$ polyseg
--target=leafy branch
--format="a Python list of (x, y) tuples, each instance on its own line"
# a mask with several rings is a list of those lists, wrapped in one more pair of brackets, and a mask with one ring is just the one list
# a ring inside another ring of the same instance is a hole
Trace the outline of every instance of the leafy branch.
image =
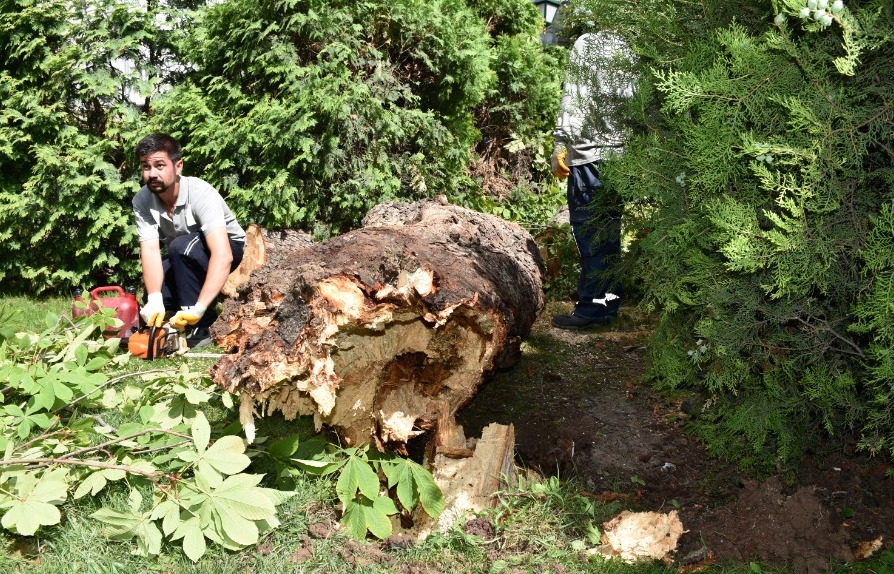
[[(119, 353), (114, 343), (90, 340), (89, 333), (98, 336), (97, 319), (87, 318), (70, 323), (47, 317), (47, 333), (10, 337), (0, 349), (5, 355), (0, 380), (8, 389), (0, 398), (0, 446), (5, 450), (0, 465), (0, 524), (9, 531), (28, 537), (60, 522), (63, 502), (97, 495), (115, 482), (129, 493), (126, 508), (104, 506), (90, 516), (104, 524), (106, 535), (115, 540), (133, 542), (137, 554), (160, 554), (163, 543), (178, 543), (190, 560), (200, 560), (210, 542), (235, 551), (257, 543), (263, 534), (279, 525), (276, 507), (294, 493), (260, 486), (264, 475), (247, 473), (251, 462), (244, 439), (229, 433), (225, 423), (213, 424), (206, 413), (233, 413), (233, 397), (211, 384), (206, 375), (191, 371), (187, 365), (108, 375), (109, 368), (127, 369), (131, 356)], [(432, 517), (443, 511), (443, 498), (430, 473), (418, 464), (389, 453), (369, 452), (368, 448), (339, 448), (320, 439), (303, 440), (293, 435), (276, 441), (256, 453), (274, 462), (275, 479), (280, 490), (293, 486), (283, 478), (305, 473), (338, 477), (336, 489), (343, 506), (343, 521), (351, 535), (360, 540), (369, 534), (384, 539), (392, 533), (391, 517), (420, 507)], [(115, 428), (102, 418), (114, 416)]]

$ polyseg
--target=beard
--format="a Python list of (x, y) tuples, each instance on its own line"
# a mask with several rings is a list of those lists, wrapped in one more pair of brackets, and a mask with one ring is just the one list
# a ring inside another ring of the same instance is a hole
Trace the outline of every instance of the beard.
[(167, 190), (167, 185), (166, 187), (161, 179), (154, 179), (147, 180), (146, 185), (149, 190), (155, 195), (159, 195), (163, 193)]

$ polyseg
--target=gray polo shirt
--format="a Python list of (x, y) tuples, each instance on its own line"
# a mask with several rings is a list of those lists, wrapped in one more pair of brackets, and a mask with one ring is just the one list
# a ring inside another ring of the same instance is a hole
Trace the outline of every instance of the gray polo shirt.
[(245, 242), (245, 233), (216, 189), (206, 182), (198, 178), (181, 175), (178, 198), (173, 212), (173, 216), (169, 216), (163, 203), (145, 185), (140, 189), (132, 201), (139, 241), (163, 239), (168, 246), (175, 237), (200, 231), (205, 235), (216, 229), (225, 228), (230, 239), (237, 242)]
[(626, 137), (621, 128), (621, 115), (624, 102), (633, 97), (636, 79), (631, 67), (636, 59), (626, 42), (616, 33), (609, 31), (583, 34), (575, 43), (571, 51), (557, 126), (553, 133), (556, 143), (565, 145), (568, 152), (565, 163), (570, 167), (607, 159), (610, 154), (622, 152)]

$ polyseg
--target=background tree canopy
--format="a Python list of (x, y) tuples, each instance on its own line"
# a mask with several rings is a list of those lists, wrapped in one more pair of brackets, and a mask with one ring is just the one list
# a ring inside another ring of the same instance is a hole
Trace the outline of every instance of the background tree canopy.
[[(72, 285), (134, 280), (139, 276), (129, 202), (139, 183), (130, 150), (142, 135), (154, 130), (170, 132), (184, 142), (186, 171), (216, 184), (244, 224), (255, 222), (270, 228), (305, 228), (322, 237), (352, 228), (373, 204), (393, 199), (415, 199), (444, 193), (459, 203), (478, 202), (489, 193), (487, 180), (475, 179), (469, 169), (475, 145), (485, 137), (500, 143), (487, 159), (501, 168), (513, 153), (502, 144), (513, 133), (543, 144), (557, 106), (562, 76), (551, 69), (562, 59), (544, 50), (538, 37), (543, 24), (529, 0), (353, 2), (234, 0), (201, 7), (180, 3), (154, 4), (149, 12), (122, 1), (94, 0), (77, 5), (66, 1), (3, 0), (0, 6), (0, 46), (12, 56), (0, 65), (1, 138), (0, 274), (5, 292), (38, 293), (67, 290)], [(539, 193), (537, 179), (547, 173), (527, 168), (513, 179)]]

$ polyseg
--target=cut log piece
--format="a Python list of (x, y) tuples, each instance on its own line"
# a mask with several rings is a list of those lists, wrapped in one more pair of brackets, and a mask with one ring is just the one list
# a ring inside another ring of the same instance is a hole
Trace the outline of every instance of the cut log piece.
[(483, 429), (481, 438), (473, 443), (466, 456), (459, 457), (455, 455), (456, 447), (439, 449), (431, 465), (434, 480), (444, 496), (445, 509), (436, 520), (431, 519), (419, 508), (414, 513), (414, 526), (411, 532), (417, 539), (423, 539), (433, 532), (445, 533), (451, 529), (456, 521), (467, 515), (497, 505), (496, 493), (516, 485), (518, 479), (514, 460), (515, 450), (515, 437), (514, 426), (492, 423)]
[(253, 271), (248, 282), (236, 290), (236, 295), (224, 301), (222, 314), (211, 330), (216, 344), (230, 351), (211, 370), (216, 384), (243, 396), (242, 420), (248, 425), (253, 411), (262, 414), (280, 410), (288, 419), (300, 414), (313, 414), (318, 428), (328, 424), (348, 444), (376, 443), (401, 450), (412, 437), (433, 429), (437, 444), (449, 444), (456, 412), (472, 398), (489, 371), (516, 362), (521, 346), (543, 304), (540, 257), (534, 241), (524, 229), (499, 218), (437, 202), (420, 202), (409, 204), (388, 203), (375, 207), (364, 220), (364, 227), (322, 243), (272, 249), (265, 265)]

